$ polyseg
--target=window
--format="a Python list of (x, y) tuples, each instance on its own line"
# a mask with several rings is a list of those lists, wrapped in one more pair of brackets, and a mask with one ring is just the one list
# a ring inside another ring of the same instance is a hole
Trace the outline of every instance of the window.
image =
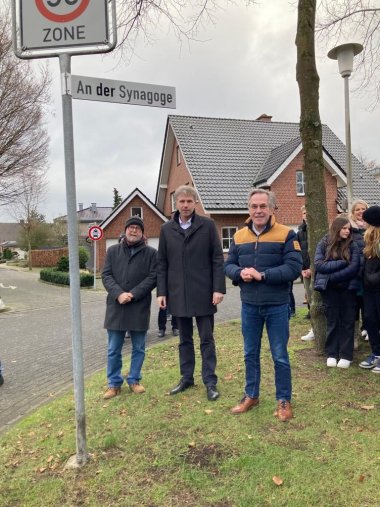
[(305, 189), (304, 172), (300, 170), (296, 171), (296, 191), (297, 195), (305, 195)]
[(142, 208), (140, 207), (132, 207), (131, 210), (131, 216), (140, 216), (138, 217), (143, 218)]
[(170, 195), (171, 207), (171, 212), (174, 212), (176, 209), (176, 205), (174, 196), (175, 194), (174, 190), (173, 193), (172, 191)]
[(181, 163), (181, 155), (180, 148), (177, 144), (176, 151), (176, 161), (177, 165), (180, 165)]
[(222, 227), (222, 245), (223, 251), (228, 251), (230, 247), (231, 242), (233, 238), (233, 236), (238, 229), (236, 226), (230, 226), (228, 227)]

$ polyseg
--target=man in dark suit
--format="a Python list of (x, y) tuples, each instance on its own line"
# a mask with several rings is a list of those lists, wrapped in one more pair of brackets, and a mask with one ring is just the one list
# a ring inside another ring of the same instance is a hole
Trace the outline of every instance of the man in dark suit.
[(220, 396), (217, 388), (215, 340), (213, 335), (214, 323), (214, 315), (225, 291), (225, 278), (223, 270), (223, 253), (220, 240), (214, 222), (210, 219), (195, 213), (198, 196), (193, 187), (183, 185), (177, 189), (174, 196), (177, 210), (173, 218), (162, 226), (159, 241), (157, 279), (157, 296), (159, 307), (164, 309), (168, 305), (172, 315), (177, 318), (180, 338), (179, 353), (181, 380), (169, 393), (174, 395), (183, 391), (194, 385), (195, 355), (193, 337), (193, 316), (195, 318), (200, 338), (200, 347), (202, 359), (202, 378), (207, 390), (207, 398), (212, 402)]

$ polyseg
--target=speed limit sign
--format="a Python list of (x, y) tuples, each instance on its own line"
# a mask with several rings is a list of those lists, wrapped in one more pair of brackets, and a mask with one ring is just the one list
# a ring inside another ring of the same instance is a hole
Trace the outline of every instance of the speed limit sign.
[(15, 35), (16, 39), (16, 54), (25, 58), (31, 58), (45, 56), (54, 56), (63, 51), (70, 54), (81, 53), (103, 52), (111, 50), (114, 46), (114, 0), (69, 0), (13, 0), (15, 15), (18, 25)]
[(93, 226), (89, 229), (88, 233), (91, 240), (96, 241), (102, 239), (103, 235), (103, 231), (101, 227), (97, 226)]

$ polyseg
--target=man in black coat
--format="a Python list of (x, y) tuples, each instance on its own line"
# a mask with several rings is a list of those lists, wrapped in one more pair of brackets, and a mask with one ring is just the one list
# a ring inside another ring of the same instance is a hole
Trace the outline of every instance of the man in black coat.
[(139, 394), (145, 391), (144, 387), (139, 383), (141, 379), (141, 370), (145, 356), (145, 344), (147, 331), (149, 327), (151, 300), (151, 292), (156, 287), (157, 270), (157, 251), (153, 248), (146, 245), (146, 239), (143, 235), (144, 231), (144, 224), (140, 216), (135, 216), (126, 221), (125, 236), (117, 245), (111, 246), (107, 251), (105, 264), (102, 274), (103, 283), (108, 293), (107, 297), (105, 321), (104, 325), (108, 333), (108, 352), (107, 371), (108, 387), (103, 399), (109, 399), (119, 394), (124, 380), (121, 373), (122, 363), (122, 348), (127, 330), (131, 338), (132, 346), (130, 369), (126, 380), (132, 392)]
[(173, 395), (179, 393), (194, 385), (195, 353), (194, 349), (192, 320), (195, 316), (200, 338), (200, 347), (202, 359), (202, 379), (207, 389), (207, 397), (211, 402), (220, 397), (216, 387), (217, 377), (215, 373), (216, 363), (215, 343), (213, 334), (214, 324), (214, 314), (225, 293), (225, 278), (223, 270), (223, 253), (220, 240), (214, 223), (211, 219), (196, 214), (195, 209), (198, 198), (196, 191), (192, 187), (184, 185), (177, 189), (174, 196), (177, 210), (173, 218), (161, 227), (158, 254), (157, 283), (158, 306), (165, 309), (168, 304), (171, 314), (177, 318), (180, 338), (179, 349), (180, 370), (182, 377), (178, 384), (169, 393)]

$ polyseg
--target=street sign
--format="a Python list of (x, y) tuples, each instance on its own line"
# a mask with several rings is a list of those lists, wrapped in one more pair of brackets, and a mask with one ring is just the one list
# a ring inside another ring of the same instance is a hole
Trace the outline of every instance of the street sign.
[(24, 58), (36, 58), (52, 56), (56, 56), (62, 53), (73, 54), (97, 53), (111, 51), (116, 44), (115, 3), (108, 0), (13, 0), (14, 18), (14, 29), (15, 51), (18, 56)]
[(176, 109), (176, 91), (175, 87), (113, 80), (85, 76), (71, 75), (71, 92), (74, 99), (101, 101), (144, 106), (169, 108)]
[(88, 233), (91, 240), (96, 241), (102, 239), (103, 235), (103, 230), (98, 226), (93, 226), (89, 229)]

